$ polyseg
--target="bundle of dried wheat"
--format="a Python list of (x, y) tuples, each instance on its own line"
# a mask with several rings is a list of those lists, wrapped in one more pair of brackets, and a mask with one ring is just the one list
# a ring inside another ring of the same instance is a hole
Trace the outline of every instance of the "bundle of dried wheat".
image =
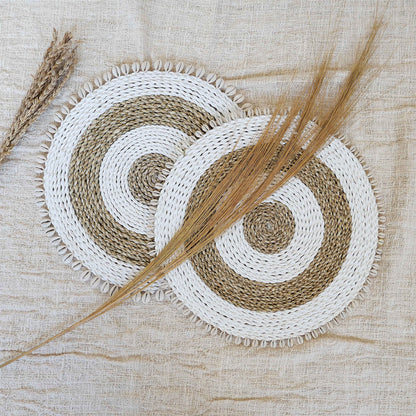
[(72, 39), (71, 33), (67, 32), (63, 36), (62, 40), (58, 41), (57, 31), (54, 28), (53, 35), (53, 39), (43, 58), (43, 60), (35, 75), (32, 83), (20, 106), (11, 126), (6, 133), (5, 137), (0, 147), (0, 164), (26, 132), (29, 127), (48, 106), (58, 93), (72, 73), (76, 62), (76, 51), (77, 45)]

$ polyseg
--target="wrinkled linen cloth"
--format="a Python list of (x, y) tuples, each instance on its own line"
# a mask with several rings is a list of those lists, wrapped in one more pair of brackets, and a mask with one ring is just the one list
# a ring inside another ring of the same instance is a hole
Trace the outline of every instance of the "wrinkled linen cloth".
[[(416, 211), (415, 206), (416, 138), (416, 5), (413, 0), (391, 1), (385, 16), (388, 24), (372, 65), (381, 72), (367, 90), (354, 119), (342, 131), (364, 155), (384, 196), (387, 221), (386, 241), (379, 272), (365, 298), (330, 333), (291, 349), (254, 348), (232, 345), (194, 325), (168, 301), (145, 304), (129, 302), (0, 371), (0, 415), (8, 415), (314, 415), (415, 415), (416, 389), (416, 277)], [(218, 74), (241, 91), (256, 106), (271, 105), (287, 86), (295, 95), (307, 84), (315, 61), (333, 39), (337, 45), (331, 70), (334, 89), (344, 79), (360, 39), (367, 33), (377, 2), (354, 0), (345, 3), (336, 1), (268, 0), (194, 1), (60, 0), (3, 0), (0, 4), (0, 80), (2, 100), (0, 107), (0, 133), (5, 133), (51, 38), (53, 26), (61, 33), (69, 29), (81, 41), (76, 71), (52, 105), (36, 122), (0, 168), (0, 361), (6, 360), (90, 312), (108, 297), (79, 281), (77, 273), (63, 263), (40, 226), (40, 216), (35, 201), (35, 164), (44, 131), (61, 105), (87, 81), (116, 64), (144, 59), (182, 61)]]

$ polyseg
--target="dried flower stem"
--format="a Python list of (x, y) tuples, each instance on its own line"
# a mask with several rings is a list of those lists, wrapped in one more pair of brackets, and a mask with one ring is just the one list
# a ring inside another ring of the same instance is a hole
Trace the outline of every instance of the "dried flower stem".
[(29, 127), (36, 119), (48, 106), (58, 93), (73, 71), (76, 61), (76, 43), (72, 40), (72, 36), (70, 32), (65, 33), (62, 40), (58, 41), (57, 32), (54, 28), (53, 35), (53, 40), (44, 55), (43, 60), (35, 75), (32, 83), (17, 112), (12, 124), (6, 133), (5, 137), (0, 147), (0, 164), (25, 133)]
[(239, 219), (272, 194), (307, 165), (314, 155), (339, 129), (348, 120), (360, 94), (359, 85), (369, 68), (369, 61), (376, 48), (376, 39), (382, 25), (382, 19), (376, 17), (369, 35), (356, 59), (348, 76), (334, 100), (330, 110), (325, 113), (321, 124), (311, 130), (306, 128), (309, 120), (321, 110), (318, 99), (327, 80), (328, 68), (332, 55), (333, 48), (326, 55), (317, 69), (313, 81), (304, 94), (293, 103), (288, 113), (282, 117), (277, 117), (287, 105), (286, 97), (279, 100), (276, 109), (264, 131), (253, 145), (248, 147), (237, 160), (233, 160), (230, 152), (216, 174), (215, 178), (203, 193), (197, 205), (191, 208), (190, 213), (184, 220), (182, 226), (156, 257), (131, 281), (112, 296), (91, 314), (38, 345), (0, 365), (0, 369), (81, 325), (105, 313), (161, 278), (200, 251)]

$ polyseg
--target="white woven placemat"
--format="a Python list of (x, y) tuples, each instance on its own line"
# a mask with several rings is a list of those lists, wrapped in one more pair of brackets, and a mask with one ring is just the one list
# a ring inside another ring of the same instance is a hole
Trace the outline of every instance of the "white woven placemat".
[[(214, 333), (219, 331), (239, 343), (249, 344), (293, 345), (294, 340), (300, 343), (323, 332), (338, 319), (359, 295), (369, 276), (375, 275), (381, 251), (381, 231), (383, 218), (378, 215), (378, 200), (372, 182), (358, 156), (339, 139), (334, 138), (307, 166), (304, 170), (198, 254), (167, 275), (167, 279), (172, 288), (174, 301), (188, 309), (192, 320), (200, 321)], [(175, 163), (162, 189), (155, 217), (155, 234), (156, 250), (160, 251), (178, 229), (191, 206), (197, 205), (198, 194), (214, 176), (217, 165), (223, 163), (223, 156), (232, 151), (238, 152), (260, 134), (271, 116), (264, 115), (250, 118), (241, 118), (221, 125), (209, 131), (189, 148), (186, 154)]]
[[(93, 83), (87, 83), (55, 117), (55, 124), (49, 127), (48, 140), (44, 145), (39, 170), (39, 203), (45, 218), (42, 224), (66, 262), (82, 272), (81, 277), (106, 292), (123, 285), (148, 263), (154, 254), (153, 217), (160, 189), (173, 163), (195, 139), (194, 133), (219, 117), (229, 117), (241, 114), (248, 105), (242, 104), (244, 98), (214, 74), (206, 74), (204, 70), (181, 64), (164, 63), (158, 61), (153, 64), (146, 62), (120, 66), (98, 78)], [(146, 298), (164, 285), (157, 283), (148, 289)], [(159, 290), (157, 298), (164, 298)]]

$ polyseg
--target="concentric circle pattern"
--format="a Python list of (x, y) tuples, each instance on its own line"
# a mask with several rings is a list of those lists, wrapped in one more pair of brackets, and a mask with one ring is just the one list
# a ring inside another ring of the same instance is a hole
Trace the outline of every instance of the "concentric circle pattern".
[[(45, 163), (43, 175), (44, 196), (51, 222), (63, 251), (68, 250), (76, 261), (90, 273), (113, 285), (122, 286), (150, 261), (154, 253), (154, 213), (161, 187), (173, 164), (184, 152), (196, 138), (195, 133), (219, 117), (228, 117), (243, 113), (238, 104), (242, 99), (233, 88), (226, 88), (223, 81), (200, 70), (194, 71), (181, 67), (175, 73), (169, 64), (161, 70), (159, 62), (151, 71), (147, 65), (116, 68), (104, 83), (100, 78), (96, 83), (98, 88), (89, 87), (81, 92), (82, 99), (72, 104), (55, 130)], [(156, 283), (151, 290), (158, 288)]]
[[(303, 336), (321, 328), (342, 313), (363, 287), (375, 260), (378, 243), (378, 210), (375, 196), (366, 173), (356, 156), (339, 139), (335, 139), (318, 153), (303, 171), (233, 226), (219, 238), (168, 275), (167, 279), (177, 298), (201, 320), (235, 337), (266, 341), (284, 340)], [(198, 200), (210, 182), (216, 179), (215, 173), (219, 166), (231, 167), (238, 156), (262, 132), (270, 116), (258, 116), (250, 118), (237, 119), (219, 126), (209, 131), (189, 148), (185, 156), (176, 161), (163, 187), (156, 212), (155, 227), (156, 251), (160, 251), (181, 225), (184, 218), (198, 206)], [(224, 157), (231, 152), (235, 152), (235, 157)]]
[(249, 245), (257, 251), (267, 254), (273, 254), (279, 252), (288, 246), (293, 237), (295, 229), (295, 224), (293, 216), (290, 210), (285, 205), (280, 202), (266, 202), (261, 204), (246, 215), (243, 222), (244, 236)]

